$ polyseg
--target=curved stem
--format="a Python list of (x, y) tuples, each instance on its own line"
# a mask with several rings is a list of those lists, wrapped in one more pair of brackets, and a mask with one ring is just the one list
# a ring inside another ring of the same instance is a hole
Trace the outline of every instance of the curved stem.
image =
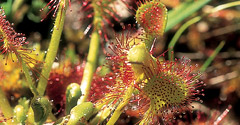
[(240, 5), (240, 1), (235, 1), (237, 2), (231, 2), (217, 6), (218, 7), (213, 8), (211, 12), (209, 13), (212, 13), (225, 9), (235, 6), (239, 6)]
[(188, 21), (180, 27), (181, 28), (177, 31), (172, 39), (169, 44), (168, 47), (169, 51), (168, 49), (168, 56), (169, 60), (174, 60), (174, 55), (172, 55), (173, 48), (175, 45), (177, 41), (184, 31), (191, 25), (197, 22), (201, 19), (201, 16), (198, 16)]
[(124, 97), (122, 102), (120, 102), (120, 103), (109, 120), (107, 124), (108, 125), (114, 125), (115, 123), (118, 119), (123, 111), (125, 106), (127, 105), (130, 100), (134, 89), (133, 85), (131, 85), (127, 90), (126, 95)]
[(66, 2), (67, 4), (69, 3), (64, 0), (64, 1), (61, 1), (59, 9), (57, 15), (53, 30), (53, 32), (49, 46), (47, 55), (46, 56), (45, 62), (43, 67), (37, 89), (39, 93), (39, 95), (44, 95), (47, 84), (47, 81), (50, 75), (51, 68), (56, 56), (58, 49), (62, 32), (64, 23), (65, 15), (67, 7)]
[(81, 84), (82, 97), (81, 95), (79, 102), (78, 100), (78, 104), (82, 103), (82, 102), (86, 101), (89, 94), (89, 91), (91, 86), (92, 78), (96, 68), (97, 60), (98, 53), (100, 40), (100, 36), (96, 30), (92, 33), (91, 39), (89, 51), (87, 59), (87, 62), (84, 70), (83, 77)]
[[(110, 104), (113, 103), (114, 99), (110, 99), (112, 100), (105, 100), (101, 101), (104, 103), (96, 104), (95, 103), (95, 107), (93, 113), (94, 114), (98, 113), (97, 114), (90, 122), (89, 121), (90, 125), (92, 125), (101, 124), (110, 114), (112, 109), (115, 109), (117, 105), (116, 103), (114, 104)], [(103, 110), (100, 109), (104, 108), (103, 109)], [(111, 105), (108, 105), (109, 104)]]
[(240, 5), (240, 4), (239, 0), (238, 2), (228, 2), (230, 3), (220, 5), (212, 9), (213, 10), (208, 13), (201, 16), (196, 16), (198, 17), (193, 18), (182, 25), (178, 31), (176, 33), (170, 42), (168, 46), (169, 52), (168, 50), (168, 54), (169, 60), (170, 60), (174, 59), (174, 55), (171, 55), (171, 52), (177, 41), (184, 31), (191, 25), (201, 20), (201, 19), (209, 14), (222, 10), (228, 8), (235, 6), (236, 6)]
[(93, 22), (94, 30), (92, 34), (91, 35), (91, 39), (89, 49), (86, 66), (85, 66), (82, 80), (81, 85), (81, 89), (82, 95), (78, 101), (78, 104), (82, 104), (81, 103), (86, 101), (88, 97), (93, 75), (96, 69), (98, 53), (99, 49), (100, 40), (100, 36), (99, 32), (98, 32), (101, 26), (100, 25), (102, 18), (99, 12), (96, 11), (98, 10), (94, 10), (94, 18)]
[(211, 55), (204, 63), (199, 70), (202, 72), (204, 72), (211, 63), (213, 60), (223, 47), (225, 43), (223, 40), (217, 47)]
[(22, 65), (22, 68), (27, 81), (29, 87), (34, 96), (34, 97), (38, 95), (38, 92), (35, 86), (34, 85), (34, 84), (30, 75), (29, 72), (30, 71), (29, 68), (24, 61), (21, 61)]
[(98, 112), (98, 114), (90, 121), (90, 125), (95, 125), (100, 124), (109, 116), (111, 112), (111, 108), (116, 108), (114, 107), (110, 107), (112, 106), (108, 107), (107, 107), (102, 110), (103, 111)]

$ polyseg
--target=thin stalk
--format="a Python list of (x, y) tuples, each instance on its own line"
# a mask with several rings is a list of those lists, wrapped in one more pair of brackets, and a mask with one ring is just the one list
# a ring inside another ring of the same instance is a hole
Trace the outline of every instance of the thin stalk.
[(211, 1), (212, 0), (199, 0), (197, 1), (185, 2), (180, 5), (176, 8), (171, 11), (169, 11), (168, 16), (168, 20), (167, 25), (165, 31), (166, 32), (173, 28), (176, 25), (183, 20), (191, 15), (195, 12), (202, 8), (205, 5)]
[(81, 103), (86, 101), (89, 94), (89, 92), (91, 85), (93, 75), (96, 69), (98, 53), (99, 49), (100, 40), (100, 36), (99, 32), (98, 32), (100, 28), (99, 24), (100, 24), (102, 20), (102, 16), (101, 18), (100, 13), (95, 10), (94, 11), (94, 18), (93, 22), (94, 30), (92, 34), (91, 35), (91, 39), (89, 49), (86, 66), (85, 66), (82, 80), (81, 85), (81, 89), (82, 95), (78, 101), (78, 104), (82, 104)]
[(195, 17), (183, 24), (180, 28), (176, 33), (170, 42), (168, 46), (169, 52), (168, 50), (168, 54), (169, 60), (174, 59), (174, 55), (171, 55), (171, 51), (172, 51), (177, 41), (184, 31), (191, 25), (201, 20), (201, 19), (209, 14), (222, 10), (228, 8), (240, 5), (240, 2), (239, 1), (235, 2), (228, 2), (230, 3), (220, 5), (212, 9), (213, 10), (208, 13), (201, 16), (199, 16)]
[(56, 56), (58, 49), (62, 32), (63, 28), (66, 11), (68, 5), (64, 5), (69, 3), (67, 1), (65, 4), (65, 0), (63, 1), (61, 1), (59, 9), (57, 15), (53, 30), (52, 36), (51, 39), (45, 61), (41, 74), (37, 89), (39, 93), (40, 96), (44, 95), (47, 84), (47, 81), (50, 75), (51, 68)]
[(168, 49), (168, 56), (169, 60), (174, 60), (174, 55), (172, 55), (173, 48), (175, 45), (177, 41), (184, 31), (191, 25), (197, 22), (201, 19), (201, 16), (198, 16), (188, 21), (180, 27), (181, 28), (177, 31), (172, 39), (169, 44), (168, 47), (169, 51)]
[(94, 125), (101, 124), (110, 114), (112, 110), (112, 108), (116, 108), (111, 106), (109, 107), (107, 107), (102, 110), (103, 111), (98, 112), (98, 114), (90, 121), (90, 125)]
[(103, 102), (101, 103), (95, 104), (95, 107), (93, 113), (94, 114), (98, 113), (97, 114), (90, 122), (89, 121), (90, 125), (92, 125), (101, 124), (110, 114), (112, 111), (112, 109), (115, 109), (118, 103), (118, 102), (113, 104), (113, 103), (115, 99), (110, 99), (112, 100), (103, 100), (99, 102)]
[(223, 47), (225, 43), (223, 40), (217, 47), (211, 55), (204, 63), (201, 67), (200, 70), (202, 72), (204, 72), (211, 63), (213, 60)]
[(235, 1), (237, 2), (231, 2), (224, 4), (218, 6), (212, 9), (211, 13), (212, 13), (225, 9), (235, 6), (239, 6), (240, 5), (240, 1)]
[(14, 15), (15, 15), (16, 11), (20, 9), (19, 8), (23, 5), (24, 1), (25, 0), (16, 0), (12, 2), (14, 3), (12, 5), (11, 3), (12, 9), (12, 10), (11, 14)]
[(120, 102), (120, 103), (109, 120), (107, 123), (107, 125), (114, 125), (116, 121), (117, 121), (121, 114), (124, 110), (124, 107), (128, 104), (130, 100), (134, 89), (133, 85), (132, 84), (127, 90), (126, 95), (124, 97), (122, 102)]
[(28, 67), (24, 61), (21, 61), (22, 65), (22, 68), (27, 81), (29, 87), (35, 98), (35, 96), (38, 96), (38, 92), (35, 86), (34, 87), (34, 83), (29, 73), (29, 71), (30, 71)]

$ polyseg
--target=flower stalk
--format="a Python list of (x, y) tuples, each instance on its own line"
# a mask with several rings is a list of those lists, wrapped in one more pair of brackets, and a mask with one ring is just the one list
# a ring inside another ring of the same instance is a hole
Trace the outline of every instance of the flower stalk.
[(67, 8), (68, 5), (65, 5), (69, 3), (67, 2), (65, 0), (60, 2), (60, 6), (57, 15), (56, 20), (54, 26), (52, 35), (48, 50), (42, 72), (41, 71), (41, 76), (39, 81), (37, 91), (38, 89), (39, 95), (44, 95), (47, 84), (48, 79), (50, 74), (51, 68), (56, 56), (58, 49), (62, 32), (63, 30), (64, 21)]
[(96, 69), (98, 53), (99, 49), (100, 39), (100, 31), (99, 33), (101, 26), (100, 26), (102, 19), (101, 14), (99, 13), (97, 9), (95, 9), (97, 7), (94, 7), (94, 17), (93, 23), (94, 29), (93, 33), (91, 34), (91, 38), (88, 55), (87, 60), (87, 62), (84, 70), (83, 77), (81, 84), (81, 89), (82, 95), (78, 101), (78, 104), (82, 104), (81, 103), (86, 101), (88, 97), (90, 88), (91, 88), (91, 84), (93, 76), (94, 73)]
[(131, 98), (134, 88), (133, 83), (127, 90), (126, 94), (123, 99), (123, 101), (121, 101), (121, 102), (118, 106), (109, 120), (107, 124), (107, 125), (111, 125), (115, 124), (115, 123), (118, 119), (123, 111), (124, 111), (124, 107), (128, 104)]
[(22, 65), (22, 68), (27, 81), (29, 87), (34, 96), (34, 97), (38, 95), (38, 91), (37, 91), (36, 87), (35, 87), (31, 77), (29, 73), (29, 69), (25, 62), (23, 61), (21, 61)]

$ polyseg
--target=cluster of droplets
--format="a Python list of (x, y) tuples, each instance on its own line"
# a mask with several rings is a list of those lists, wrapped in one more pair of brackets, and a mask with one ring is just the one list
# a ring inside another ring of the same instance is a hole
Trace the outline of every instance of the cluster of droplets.
[[(24, 34), (18, 33), (17, 34), (13, 28), (13, 24), (10, 24), (10, 22), (6, 20), (6, 17), (3, 9), (1, 7), (0, 10), (0, 41), (2, 45), (1, 46), (0, 51), (1, 49), (1, 54), (5, 54), (4, 59), (5, 57), (7, 61), (9, 54), (12, 57), (11, 53), (15, 54), (19, 53), (16, 51), (22, 48), (20, 47), (25, 44), (27, 44), (27, 42), (25, 42), (26, 38), (21, 36)], [(12, 61), (14, 62), (13, 58)]]

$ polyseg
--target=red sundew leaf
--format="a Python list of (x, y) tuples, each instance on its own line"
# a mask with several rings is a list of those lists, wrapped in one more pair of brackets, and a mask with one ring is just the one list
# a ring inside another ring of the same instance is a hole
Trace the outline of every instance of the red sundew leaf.
[[(109, 106), (111, 107), (115, 105), (116, 103), (120, 101), (119, 99), (123, 98), (129, 86), (131, 86), (135, 79), (134, 74), (130, 65), (127, 60), (127, 54), (129, 50), (131, 47), (130, 42), (133, 45), (135, 37), (132, 33), (129, 26), (119, 35), (115, 34), (116, 40), (115, 42), (111, 42), (109, 46), (110, 51), (112, 51), (111, 54), (106, 54), (108, 55), (107, 59), (109, 62), (107, 63), (113, 71), (109, 74), (108, 74), (103, 78), (104, 82), (108, 81), (109, 81), (109, 85), (108, 82), (107, 83), (107, 91), (105, 91), (104, 95), (101, 99), (96, 101), (96, 105), (100, 104), (106, 104), (105, 107)], [(107, 104), (110, 100), (112, 103)]]
[(151, 69), (147, 67), (143, 68), (145, 74), (147, 78), (147, 82), (145, 79), (143, 83), (138, 85), (141, 90), (141, 93), (139, 97), (142, 100), (138, 106), (137, 110), (142, 110), (141, 105), (147, 105), (149, 108), (144, 107), (145, 111), (140, 114), (144, 116), (141, 122), (148, 123), (153, 123), (156, 121), (154, 120), (158, 115), (164, 121), (169, 121), (175, 118), (175, 114), (182, 113), (186, 111), (192, 111), (191, 103), (194, 101), (202, 102), (199, 97), (195, 97), (199, 95), (204, 96), (202, 87), (204, 86), (203, 82), (199, 82), (198, 78), (199, 78), (201, 72), (196, 72), (198, 66), (193, 66), (189, 64), (191, 60), (184, 59), (172, 61), (162, 60), (164, 61), (156, 60), (156, 66)]
[(103, 77), (95, 75), (92, 82), (91, 87), (90, 94), (89, 101), (94, 102), (95, 102), (100, 99), (104, 97), (105, 94), (110, 92), (111, 88), (108, 87), (113, 86), (115, 79), (112, 73), (110, 73), (108, 74), (107, 75)]
[[(12, 26), (14, 25), (12, 24), (10, 24), (10, 22), (6, 20), (6, 16), (4, 14), (4, 10), (0, 8), (0, 44), (2, 44), (0, 47), (1, 54), (2, 54), (4, 59), (6, 59), (6, 61), (5, 65), (7, 65), (7, 61), (10, 59), (12, 62), (16, 62), (20, 64), (21, 64), (23, 60), (30, 69), (35, 76), (38, 76), (34, 74), (39, 71), (33, 69), (32, 67), (36, 66), (37, 64), (41, 64), (42, 62), (32, 57), (33, 55), (36, 56), (33, 52), (35, 50), (24, 48), (24, 45), (28, 44), (30, 42), (26, 41), (26, 37), (24, 37), (24, 34), (15, 32), (15, 31)], [(21, 68), (21, 65), (20, 66)]]
[(1, 50), (1, 54), (2, 54), (6, 55), (3, 57), (7, 60), (9, 55), (13, 62), (15, 61), (13, 57), (14, 54), (17, 59), (17, 61), (21, 59), (20, 58), (28, 64), (35, 64), (39, 62), (39, 61), (34, 59), (29, 55), (31, 55), (33, 50), (22, 47), (30, 42), (26, 41), (26, 37), (24, 37), (24, 34), (15, 32), (15, 31), (12, 26), (14, 24), (10, 24), (10, 22), (5, 19), (6, 17), (4, 14), (4, 10), (2, 9), (0, 9), (0, 43), (2, 43), (0, 50)]
[(140, 4), (138, 9), (136, 12), (136, 19), (139, 24), (143, 27), (147, 34), (150, 34), (154, 36), (162, 36), (164, 32), (166, 26), (167, 20), (167, 10), (165, 6), (159, 1), (161, 0), (155, 0), (151, 1), (147, 0), (143, 2), (140, 1)]

